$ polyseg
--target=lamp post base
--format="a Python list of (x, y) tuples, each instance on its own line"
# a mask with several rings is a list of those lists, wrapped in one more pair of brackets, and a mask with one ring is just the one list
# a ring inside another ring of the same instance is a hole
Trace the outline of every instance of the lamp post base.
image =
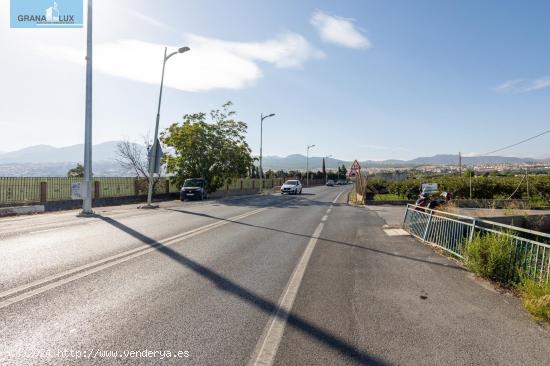
[(95, 217), (96, 215), (94, 211), (92, 210), (81, 210), (77, 216), (78, 217), (82, 217), (86, 218), (91, 217)]
[(145, 204), (147, 205), (139, 206), (138, 205), (138, 209), (155, 209), (159, 208), (159, 205), (149, 204)]

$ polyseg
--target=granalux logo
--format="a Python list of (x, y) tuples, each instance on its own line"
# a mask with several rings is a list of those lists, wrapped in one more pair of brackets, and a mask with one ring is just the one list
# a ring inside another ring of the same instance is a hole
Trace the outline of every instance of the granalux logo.
[(83, 0), (10, 0), (10, 24), (11, 28), (81, 28), (83, 24)]

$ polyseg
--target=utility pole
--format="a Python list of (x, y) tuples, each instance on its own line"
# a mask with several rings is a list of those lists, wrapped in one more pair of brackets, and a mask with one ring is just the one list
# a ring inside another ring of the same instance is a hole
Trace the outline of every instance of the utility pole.
[(472, 197), (472, 175), (473, 175), (475, 171), (473, 167), (472, 168), (471, 172), (470, 170), (468, 171), (469, 177), (470, 199), (471, 201)]
[(262, 192), (264, 187), (264, 183), (263, 164), (262, 166), (263, 160), (263, 123), (264, 119), (275, 116), (275, 114), (273, 113), (265, 116), (264, 117), (262, 113), (261, 116), (261, 129), (260, 150), (260, 192)]
[(530, 199), (529, 184), (529, 177), (528, 172), (528, 168), (527, 166), (525, 170), (526, 174), (526, 183), (527, 197), (528, 201)]
[(92, 205), (92, 182), (93, 178), (92, 173), (92, 80), (92, 50), (93, 46), (92, 37), (92, 9), (93, 7), (92, 0), (88, 0), (87, 19), (87, 43), (86, 66), (86, 80), (85, 103), (85, 131), (84, 154), (84, 187), (81, 186), (81, 193), (83, 193), (83, 203), (81, 215), (86, 216), (93, 214)]

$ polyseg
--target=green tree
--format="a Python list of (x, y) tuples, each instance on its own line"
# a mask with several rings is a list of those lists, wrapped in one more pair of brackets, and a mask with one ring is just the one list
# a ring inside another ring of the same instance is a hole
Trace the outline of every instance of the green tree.
[(347, 170), (344, 164), (343, 163), (341, 167), (338, 167), (339, 174), (343, 175), (345, 180), (345, 178), (347, 173)]
[(245, 139), (247, 127), (246, 123), (234, 119), (236, 112), (229, 110), (232, 104), (231, 102), (226, 102), (221, 109), (212, 110), (208, 115), (202, 112), (184, 115), (182, 123), (174, 123), (161, 133), (161, 140), (168, 148), (170, 152), (165, 155), (164, 159), (168, 173), (173, 175), (173, 180), (180, 186), (186, 178), (199, 177), (208, 180), (208, 190), (212, 192), (234, 179), (248, 174), (253, 163), (250, 149)]
[(84, 166), (79, 163), (78, 162), (76, 167), (69, 170), (67, 174), (68, 177), (84, 177)]

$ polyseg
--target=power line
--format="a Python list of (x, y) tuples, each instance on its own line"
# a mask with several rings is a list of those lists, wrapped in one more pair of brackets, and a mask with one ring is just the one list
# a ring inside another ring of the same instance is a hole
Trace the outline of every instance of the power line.
[(547, 130), (543, 132), (536, 135), (523, 140), (518, 142), (504, 147), (499, 149), (482, 154), (480, 155), (489, 155), (508, 149), (514, 147), (523, 143), (527, 142), (544, 135), (548, 133), (550, 133), (550, 130)]

